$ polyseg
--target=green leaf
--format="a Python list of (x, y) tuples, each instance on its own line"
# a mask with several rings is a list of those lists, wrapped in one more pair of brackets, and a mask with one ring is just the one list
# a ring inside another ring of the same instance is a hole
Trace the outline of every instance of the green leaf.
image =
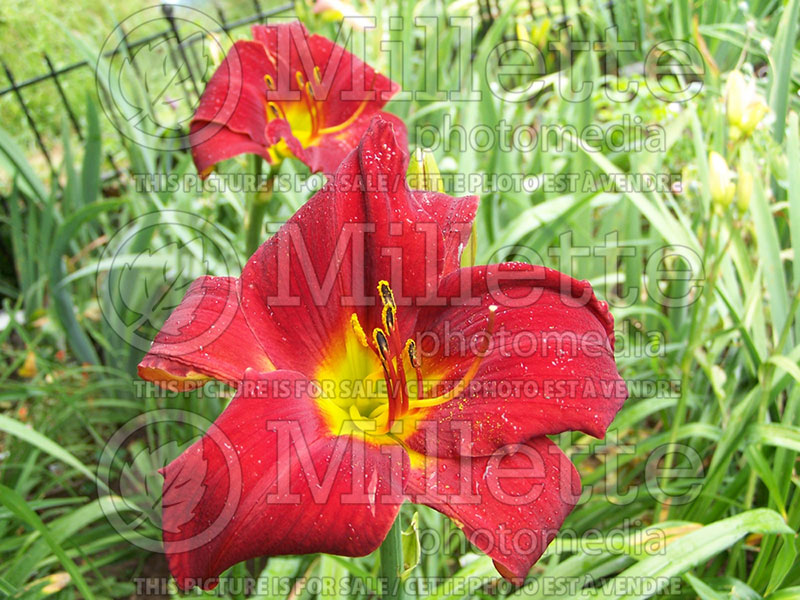
[(767, 594), (779, 587), (794, 565), (797, 554), (797, 550), (795, 546), (795, 535), (785, 535), (781, 536), (782, 542), (782, 546), (773, 564), (766, 592)]
[(793, 586), (795, 587), (785, 588), (774, 593), (768, 596), (768, 600), (797, 600), (798, 597), (800, 597), (800, 586)]
[[(796, 253), (800, 245), (800, 169), (790, 167), (788, 177), (789, 227), (792, 247), (795, 251), (792, 262), (792, 284), (795, 291), (800, 290), (800, 257)], [(789, 165), (800, 165), (800, 120), (797, 113), (793, 112), (789, 116), (788, 124), (787, 155)], [(795, 319), (795, 338), (800, 341), (800, 319)]]
[(70, 575), (72, 580), (85, 599), (90, 600), (95, 599), (93, 594), (75, 563), (68, 557), (66, 553), (56, 540), (48, 528), (35, 512), (28, 507), (24, 499), (12, 489), (0, 484), (0, 502), (4, 505), (20, 519), (38, 531), (58, 558), (64, 568)]
[(758, 443), (785, 448), (798, 452), (800, 452), (800, 427), (796, 426), (780, 424), (769, 424), (763, 423), (751, 425), (748, 431), (751, 443)]
[(726, 600), (724, 595), (719, 593), (702, 581), (690, 573), (686, 572), (684, 577), (690, 584), (698, 594), (700, 600)]
[(96, 104), (87, 93), (87, 131), (81, 175), (83, 204), (93, 203), (98, 198), (100, 187), (100, 169), (102, 160), (100, 127)]
[(82, 328), (77, 320), (73, 297), (63, 283), (66, 273), (63, 256), (69, 242), (83, 224), (105, 211), (118, 207), (122, 201), (108, 201), (94, 203), (83, 207), (70, 216), (56, 231), (54, 243), (50, 251), (48, 270), (52, 295), (54, 300), (54, 308), (58, 321), (67, 334), (67, 340), (75, 353), (82, 362), (93, 364), (99, 364), (99, 358), (88, 336)]
[(782, 142), (785, 134), (786, 118), (789, 103), (790, 85), (792, 80), (793, 52), (797, 36), (798, 21), (800, 17), (800, 0), (789, 0), (784, 6), (774, 43), (769, 58), (771, 65), (771, 74), (769, 103), (775, 117), (773, 136), (778, 143)]
[[(770, 206), (760, 177), (754, 177), (753, 186), (753, 195), (751, 203), (751, 212), (756, 233), (759, 260), (763, 265), (770, 313), (773, 321), (773, 335), (775, 343), (787, 320), (789, 309), (789, 296), (781, 256), (780, 240)], [(758, 171), (751, 146), (745, 144), (741, 150), (741, 167), (750, 172), (757, 173)], [(783, 348), (777, 348), (778, 352), (783, 352)]]
[(287, 597), (291, 590), (287, 590), (287, 594), (280, 594), (275, 588), (276, 582), (287, 581), (291, 578), (297, 576), (303, 562), (301, 558), (297, 557), (270, 557), (266, 566), (259, 575), (259, 580), (265, 581), (265, 586), (270, 592), (263, 594), (257, 594), (251, 597), (250, 600), (281, 600)]
[(8, 133), (4, 129), (0, 128), (0, 152), (7, 161), (13, 172), (19, 175), (26, 185), (27, 191), (31, 192), (43, 203), (48, 203), (49, 194), (46, 189), (25, 158), (25, 154)]
[(36, 447), (60, 461), (74, 468), (91, 480), (95, 480), (95, 475), (80, 461), (75, 456), (47, 437), (32, 428), (4, 415), (0, 414), (0, 430), (19, 438), (24, 441)]
[[(105, 495), (48, 523), (48, 527), (54, 540), (60, 544), (74, 535), (83, 530), (92, 523), (106, 520), (106, 515), (119, 510), (123, 503), (121, 498)], [(18, 584), (25, 582), (40, 561), (46, 558), (49, 544), (45, 539), (39, 539), (19, 559), (8, 576), (11, 581)], [(122, 510), (135, 510), (130, 507), (123, 507)]]
[[(780, 533), (789, 534), (794, 533), (782, 518), (774, 511), (764, 508), (751, 510), (706, 526), (671, 542), (662, 553), (650, 556), (622, 572), (617, 578), (623, 582), (653, 578), (664, 587), (671, 577), (683, 574), (691, 568), (706, 561), (731, 546), (748, 533)], [(622, 598), (632, 600), (650, 597), (649, 593), (624, 595), (616, 594), (605, 596), (609, 598)], [(607, 590), (624, 589), (622, 585), (617, 589), (613, 580), (610, 580)]]

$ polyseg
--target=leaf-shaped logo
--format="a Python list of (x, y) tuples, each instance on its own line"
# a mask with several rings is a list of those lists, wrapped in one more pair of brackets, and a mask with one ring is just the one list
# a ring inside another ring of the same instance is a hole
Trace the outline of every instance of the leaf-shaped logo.
[[(179, 409), (164, 408), (146, 412), (127, 421), (109, 439), (100, 456), (97, 467), (97, 484), (105, 500), (100, 507), (114, 530), (132, 544), (149, 552), (164, 552), (163, 537), (165, 533), (181, 533), (182, 528), (194, 515), (207, 487), (213, 484), (226, 500), (216, 515), (207, 520), (204, 530), (180, 541), (186, 552), (201, 547), (228, 525), (235, 515), (241, 496), (242, 467), (228, 437), (213, 422), (199, 414)], [(147, 447), (147, 440), (159, 439), (161, 429), (158, 424), (167, 424), (170, 431), (183, 430), (190, 439), (184, 443), (171, 441), (154, 448)], [(208, 460), (222, 458), (227, 477), (210, 479)], [(180, 457), (190, 450), (202, 453), (199, 461), (191, 460), (192, 468), (186, 468)], [(163, 529), (162, 516), (165, 507), (171, 511), (169, 530)]]
[[(202, 90), (215, 66), (214, 57), (221, 55), (234, 43), (228, 31), (218, 20), (199, 10), (183, 3), (161, 3), (132, 13), (110, 32), (98, 54), (96, 77), (99, 98), (104, 112), (114, 126), (133, 143), (160, 150), (187, 149), (191, 147), (188, 124), (196, 110)], [(223, 100), (228, 108), (238, 102), (238, 93)], [(237, 63), (230, 65), (236, 78), (241, 76), (241, 65)]]
[[(182, 464), (179, 469), (169, 471), (164, 482), (164, 501), (163, 508), (179, 508), (172, 514), (179, 514), (184, 517), (175, 521), (174, 529), (167, 530), (162, 524), (163, 530), (172, 533), (178, 532), (181, 526), (193, 518), (195, 509), (205, 493), (205, 487), (204, 482), (208, 467), (207, 459), (203, 458), (201, 468), (191, 469), (187, 468)], [(165, 500), (168, 495), (169, 501)]]
[(119, 63), (116, 73), (117, 105), (122, 104), (123, 111), (129, 123), (141, 131), (153, 133), (161, 129), (179, 131), (186, 120), (191, 118), (196, 102), (192, 93), (194, 86), (190, 65), (177, 55), (178, 41), (174, 36), (164, 36), (138, 47), (130, 56), (124, 56)]
[[(173, 242), (156, 249), (139, 253), (133, 261), (125, 263), (116, 275), (117, 297), (123, 305), (118, 307), (123, 311), (120, 315), (121, 319), (127, 326), (128, 330), (152, 340), (158, 331), (162, 330), (165, 335), (177, 336), (180, 332), (163, 328), (168, 316), (180, 302), (190, 284), (196, 277), (209, 272), (209, 265), (206, 256), (206, 242), (203, 236), (197, 236), (185, 243)], [(174, 257), (178, 257), (177, 264)]]
[[(183, 452), (193, 441), (180, 445), (176, 441), (171, 441), (153, 450), (146, 448), (139, 449), (130, 461), (123, 465), (120, 474), (119, 486), (120, 496), (128, 507), (139, 513), (138, 522), (147, 520), (161, 528), (162, 500), (162, 492), (172, 485), (187, 485), (191, 489), (194, 485), (201, 489), (206, 473), (205, 462), (203, 462), (204, 468), (190, 473), (178, 472), (177, 476), (171, 477), (171, 481), (165, 481), (159, 470), (163, 468)], [(197, 501), (191, 506), (186, 507), (190, 515)]]

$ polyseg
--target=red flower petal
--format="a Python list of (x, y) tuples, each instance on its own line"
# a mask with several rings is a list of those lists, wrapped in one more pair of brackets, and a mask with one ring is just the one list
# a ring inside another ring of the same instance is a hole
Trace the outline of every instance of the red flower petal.
[[(398, 146), (391, 124), (377, 117), (357, 148), (343, 162), (332, 181), (306, 203), (273, 237), (263, 244), (246, 265), (242, 275), (242, 305), (248, 321), (276, 366), (300, 371), (311, 377), (332, 353), (342, 353), (351, 313), (358, 312), (369, 331), (380, 323), (380, 303), (375, 299), (377, 282), (385, 279), (392, 285), (401, 312), (409, 304), (434, 294), (448, 258), (450, 266), (457, 261), (464, 242), (456, 232), (468, 232), (477, 202), (475, 198), (449, 199), (445, 210), (437, 205), (434, 211), (430, 195), (409, 190), (405, 181), (407, 154)], [(455, 221), (460, 217), (469, 222), (460, 226)], [(405, 319), (409, 327), (414, 319)]]
[(256, 368), (266, 372), (274, 368), (262, 347), (253, 335), (243, 316), (238, 300), (236, 279), (229, 277), (207, 277), (197, 279), (192, 283), (178, 307), (174, 310), (156, 337), (150, 349), (138, 367), (140, 377), (177, 390), (188, 390), (203, 384), (210, 378), (215, 378), (235, 386), (239, 383), (247, 368)]
[[(295, 73), (300, 72), (306, 81), (312, 80), (314, 67), (318, 67), (321, 81), (317, 94), (325, 109), (323, 127), (336, 126), (350, 119), (363, 102), (367, 103), (360, 114), (375, 115), (401, 87), (375, 70), (343, 47), (320, 35), (310, 35), (301, 21), (286, 24), (275, 26), (253, 25), (252, 30), (253, 39), (263, 45), (267, 53), (280, 60), (288, 75), (289, 82), (294, 84)], [(296, 84), (292, 89), (297, 90)]]
[(190, 128), (190, 139), (192, 154), (199, 172), (204, 176), (216, 162), (247, 152), (259, 153), (269, 160), (265, 130), (267, 120), (265, 101), (266, 87), (264, 76), (268, 74), (274, 75), (274, 69), (269, 61), (262, 45), (256, 42), (243, 40), (235, 43), (220, 66), (209, 81), (202, 95)]
[(406, 490), (412, 501), (430, 506), (451, 518), (464, 532), (471, 543), (493, 559), (505, 578), (524, 578), (552, 540), (579, 498), (581, 490), (580, 479), (572, 463), (557, 446), (545, 437), (537, 437), (525, 443), (507, 447), (488, 457), (434, 458), (412, 453), (412, 465)]
[(353, 436), (332, 437), (314, 401), (304, 393), (309, 383), (302, 375), (283, 370), (261, 375), (249, 370), (235, 398), (202, 439), (198, 441), (164, 469), (163, 518), (164, 542), (170, 569), (180, 588), (186, 590), (196, 585), (208, 590), (216, 586), (215, 578), (229, 566), (252, 557), (321, 552), (361, 557), (377, 548), (391, 527), (403, 498), (402, 485), (409, 462), (401, 447), (379, 448)]
[(415, 191), (414, 194), (417, 201), (429, 215), (433, 217), (440, 226), (444, 240), (444, 246), (443, 277), (461, 267), (461, 254), (468, 241), (478, 206), (478, 196), (473, 196), (454, 198), (445, 194), (429, 191)]
[[(590, 285), (547, 268), (514, 263), (465, 269), (451, 274), (441, 281), (440, 296), (448, 300), (448, 306), (421, 308), (416, 324), (425, 376), (445, 380), (435, 393), (439, 395), (456, 386), (485, 349), (485, 353), (468, 388), (451, 401), (425, 409), (420, 419), (438, 422), (436, 454), (451, 455), (464, 451), (474, 455), (485, 455), (504, 444), (575, 429), (601, 438), (627, 396), (627, 390), (617, 371), (613, 350), (613, 320), (605, 303), (596, 299)], [(406, 442), (417, 451), (425, 448), (425, 431), (412, 433)], [(487, 331), (491, 304), (498, 307), (490, 343)], [(460, 428), (467, 423), (472, 443), (464, 450), (458, 447), (465, 434)], [(477, 303), (465, 306), (462, 297), (473, 298)]]
[[(253, 141), (248, 135), (236, 132), (215, 123), (207, 123), (196, 121), (190, 127), (190, 139), (195, 138), (192, 142), (192, 154), (195, 165), (202, 178), (207, 176), (218, 162), (243, 154), (258, 154), (266, 160), (271, 161), (269, 153), (264, 145)], [(196, 138), (201, 135), (208, 138), (198, 142)]]

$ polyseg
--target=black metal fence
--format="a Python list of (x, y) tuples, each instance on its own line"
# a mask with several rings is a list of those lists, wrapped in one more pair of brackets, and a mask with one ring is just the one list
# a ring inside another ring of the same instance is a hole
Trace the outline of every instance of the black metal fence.
[[(0, 61), (9, 85), (0, 89), (0, 99), (10, 94), (21, 109), (30, 132), (55, 181), (57, 182), (57, 168), (38, 125), (26, 100), (26, 94), (38, 94), (38, 86), (52, 82), (71, 129), (80, 141), (85, 140), (85, 133), (65, 90), (63, 80), (76, 72), (86, 69), (94, 69), (95, 65), (85, 61), (80, 61), (57, 68), (51, 57), (46, 53), (42, 56), (47, 70), (41, 74), (21, 81), (17, 80), (8, 64), (0, 57)], [(173, 5), (161, 3), (160, 7), (166, 26), (161, 30), (130, 42), (122, 30), (124, 45), (102, 55), (109, 60), (124, 51), (129, 57), (140, 47), (160, 41), (167, 43), (174, 67), (178, 70), (182, 64), (188, 69), (190, 85), (186, 89), (187, 95), (199, 99), (203, 83), (195, 71), (196, 61), (190, 60), (192, 52), (191, 48), (199, 39), (194, 35), (181, 40), (179, 25), (175, 18)], [(294, 7), (294, 0), (270, 9), (263, 10), (259, 0), (251, 0), (253, 11), (249, 16), (229, 21), (221, 7), (215, 5), (216, 17), (219, 27), (214, 33), (227, 33), (250, 24), (264, 21), (269, 17), (291, 12)], [(560, 14), (554, 15), (550, 0), (538, 4), (538, 11), (534, 6), (533, 0), (528, 0), (531, 15), (534, 19), (549, 18), (553, 31), (561, 30), (573, 24), (582, 29), (582, 11), (581, 0), (577, 0), (577, 9), (570, 14), (567, 9), (566, 0), (559, 0), (560, 5), (554, 4)], [(478, 12), (481, 23), (477, 36), (481, 37), (500, 14), (499, 0), (478, 0)], [(105, 157), (110, 168), (104, 177), (105, 181), (116, 179), (122, 173), (108, 152)], [(601, 4), (614, 20), (613, 0)]]
[[(64, 88), (64, 79), (74, 73), (86, 69), (94, 69), (95, 65), (85, 61), (78, 61), (62, 67), (56, 67), (51, 57), (45, 52), (43, 58), (47, 70), (41, 74), (18, 82), (7, 62), (0, 57), (0, 61), (9, 85), (0, 89), (0, 98), (11, 94), (23, 113), (26, 124), (54, 179), (57, 180), (57, 169), (41, 131), (26, 100), (26, 95), (38, 93), (38, 86), (52, 82), (71, 128), (80, 141), (85, 140), (85, 133)], [(189, 57), (190, 47), (199, 40), (195, 35), (181, 40), (179, 26), (175, 19), (173, 5), (161, 3), (160, 8), (167, 26), (161, 31), (130, 41), (124, 36), (124, 46), (102, 54), (105, 58), (110, 59), (124, 51), (130, 56), (140, 47), (160, 41), (170, 45), (169, 54), (176, 60), (181, 60), (189, 71), (191, 84), (186, 91), (198, 100), (202, 89), (202, 84)], [(219, 27), (213, 33), (229, 33), (239, 28), (255, 23), (264, 22), (267, 18), (291, 11), (295, 4), (291, 1), (270, 9), (262, 9), (259, 0), (252, 0), (253, 13), (245, 17), (229, 21), (221, 7), (215, 6)], [(117, 178), (121, 173), (110, 153), (105, 155), (111, 169), (105, 180)]]

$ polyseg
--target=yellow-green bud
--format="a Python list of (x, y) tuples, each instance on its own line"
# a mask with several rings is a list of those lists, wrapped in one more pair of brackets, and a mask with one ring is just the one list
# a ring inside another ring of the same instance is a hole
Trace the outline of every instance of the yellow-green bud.
[(57, 572), (36, 581), (36, 583), (42, 583), (46, 582), (40, 591), (45, 595), (51, 595), (61, 591), (71, 582), (71, 576), (66, 572)]
[(411, 156), (407, 173), (407, 180), (409, 185), (412, 189), (441, 192), (444, 192), (444, 188), (443, 181), (434, 156), (430, 150), (421, 148), (417, 148)]
[(734, 126), (740, 126), (743, 120), (746, 103), (747, 89), (747, 85), (743, 76), (739, 71), (733, 71), (729, 73), (725, 88), (725, 95), (726, 113), (729, 123)]
[(731, 130), (731, 136), (735, 139), (751, 135), (757, 126), (768, 113), (769, 109), (762, 96), (757, 93), (754, 82), (748, 83), (739, 71), (732, 71), (728, 76), (725, 89), (726, 114)]
[(735, 185), (732, 181), (731, 172), (724, 158), (713, 150), (709, 155), (709, 177), (711, 198), (713, 203), (722, 208), (727, 208), (733, 200), (736, 190)]

